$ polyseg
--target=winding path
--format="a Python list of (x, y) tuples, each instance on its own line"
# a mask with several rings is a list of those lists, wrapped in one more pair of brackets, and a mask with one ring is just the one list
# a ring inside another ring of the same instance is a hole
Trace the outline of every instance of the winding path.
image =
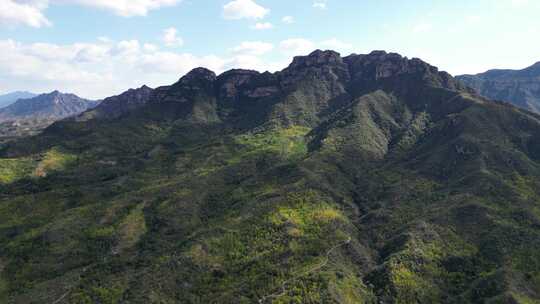
[(349, 243), (353, 240), (349, 237), (347, 240), (334, 246), (328, 250), (325, 256), (325, 260), (324, 262), (305, 272), (295, 275), (291, 278), (286, 280), (281, 284), (280, 291), (273, 294), (267, 295), (259, 299), (258, 303), (261, 304), (265, 303), (267, 299), (277, 299), (283, 296), (287, 293), (287, 285), (291, 282), (299, 278), (307, 275), (317, 271), (321, 269), (327, 265), (330, 260), (330, 256), (334, 250), (346, 245), (351, 244)]

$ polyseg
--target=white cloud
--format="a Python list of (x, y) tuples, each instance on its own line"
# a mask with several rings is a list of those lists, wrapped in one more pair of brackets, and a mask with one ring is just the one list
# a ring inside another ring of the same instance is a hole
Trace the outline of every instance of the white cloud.
[(158, 51), (159, 47), (153, 44), (147, 43), (146, 42), (143, 46), (144, 50), (150, 52), (154, 52)]
[(291, 38), (293, 39), (288, 39), (280, 42), (280, 47), (282, 51), (286, 54), (291, 55), (305, 55), (309, 53), (315, 49), (315, 44), (311, 41), (306, 39), (300, 38)]
[[(74, 3), (82, 5), (111, 11), (117, 15), (126, 17), (135, 16), (143, 16), (147, 15), (149, 11), (169, 6), (173, 6), (181, 2), (181, 0), (70, 0), (69, 3)], [(52, 0), (56, 2), (69, 2), (66, 0)]]
[(243, 42), (238, 46), (232, 49), (233, 52), (237, 53), (253, 55), (262, 55), (267, 53), (273, 50), (274, 48), (274, 44), (258, 41), (246, 41), (244, 42)]
[(23, 25), (38, 28), (52, 25), (43, 12), (48, 8), (49, 4), (73, 4), (107, 10), (112, 12), (117, 15), (126, 17), (137, 16), (143, 16), (147, 15), (149, 11), (158, 9), (163, 7), (176, 5), (183, 0), (0, 0), (0, 25), (8, 26)]
[(319, 9), (323, 9), (323, 10), (327, 8), (327, 5), (326, 0), (315, 0), (313, 3), (313, 7)]
[(234, 20), (247, 18), (250, 19), (261, 19), (265, 17), (270, 11), (270, 10), (259, 5), (252, 0), (235, 0), (226, 4), (223, 8), (223, 15), (225, 19), (230, 19)]
[(349, 51), (353, 49), (353, 45), (342, 41), (336, 38), (331, 38), (333, 39), (326, 40), (321, 42), (320, 45), (325, 48), (334, 50), (339, 51), (345, 52)]
[(144, 84), (154, 87), (174, 83), (193, 68), (202, 66), (219, 73), (231, 68), (240, 68), (275, 71), (286, 67), (289, 61), (270, 61), (262, 57), (275, 49), (271, 43), (252, 41), (244, 42), (232, 49), (230, 56), (217, 56), (213, 55), (199, 56), (188, 53), (160, 50), (157, 46), (135, 40), (114, 41), (110, 39), (96, 39), (96, 42), (65, 44), (37, 43), (28, 44), (10, 40), (0, 40), (0, 47), (2, 54), (0, 58), (0, 77), (3, 91), (28, 90), (36, 92), (48, 92), (56, 89), (67, 92), (72, 92), (86, 98), (102, 98), (120, 93), (131, 87), (139, 87)]
[(43, 10), (47, 9), (47, 1), (25, 1), (25, 2), (10, 0), (0, 0), (0, 24), (9, 26), (20, 25), (24, 25), (39, 28), (43, 26), (50, 26), (51, 22), (43, 15)]
[(266, 30), (271, 29), (273, 28), (273, 24), (269, 22), (265, 22), (263, 23), (256, 23), (252, 28), (256, 30)]
[(172, 27), (164, 30), (162, 39), (165, 45), (171, 47), (179, 47), (183, 46), (184, 42), (182, 38), (177, 35), (178, 32), (176, 28)]
[(204, 66), (221, 73), (231, 59), (225, 59), (214, 56), (197, 56), (187, 53), (181, 53), (161, 51), (135, 40), (131, 40), (88, 43), (78, 43), (62, 45), (43, 43), (26, 44), (10, 40), (0, 40), (0, 48), (2, 52), (0, 59), (0, 79), (4, 79), (2, 88), (10, 91), (23, 89), (39, 92), (45, 92), (57, 89), (68, 92), (73, 92), (87, 98), (101, 98), (121, 92), (131, 87), (137, 87), (143, 84), (155, 86), (173, 83), (180, 77), (193, 68), (200, 66)]
[(290, 61), (269, 61), (265, 60), (258, 56), (248, 55), (238, 55), (227, 61), (226, 65), (227, 69), (236, 68), (245, 69), (256, 70), (261, 72), (266, 71), (274, 72), (283, 69), (289, 65)]
[(285, 16), (282, 18), (282, 22), (286, 24), (291, 24), (295, 22), (295, 21), (294, 17), (290, 16)]

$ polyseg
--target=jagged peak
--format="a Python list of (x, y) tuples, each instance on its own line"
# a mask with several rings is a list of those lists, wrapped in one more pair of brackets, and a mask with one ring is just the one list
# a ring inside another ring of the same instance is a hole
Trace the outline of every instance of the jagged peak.
[(315, 58), (328, 57), (341, 57), (340, 53), (337, 52), (332, 50), (325, 50), (317, 49), (308, 55), (307, 57)]
[(384, 56), (388, 54), (386, 51), (382, 50), (374, 50), (367, 55), (369, 56)]
[(328, 64), (342, 64), (343, 60), (340, 54), (337, 52), (329, 50), (316, 50), (306, 56), (298, 56), (294, 57), (293, 61), (289, 67), (289, 68), (293, 68), (314, 66), (318, 66)]
[(54, 97), (59, 96), (64, 94), (58, 90), (55, 90), (45, 95), (54, 96), (56, 96)]
[(217, 80), (225, 80), (236, 77), (247, 77), (256, 76), (262, 74), (257, 71), (253, 70), (239, 69), (234, 69), (221, 73), (218, 77), (217, 75)]
[(253, 76), (258, 75), (261, 73), (255, 70), (243, 69), (232, 69), (225, 72), (216, 77), (220, 79), (225, 78), (232, 76), (240, 75), (245, 76), (243, 75), (249, 76)]
[(180, 82), (188, 82), (194, 80), (198, 80), (215, 81), (217, 77), (215, 73), (215, 72), (212, 71), (203, 67), (199, 67), (194, 69), (193, 69), (180, 79)]
[(124, 92), (119, 95), (123, 95), (128, 93), (141, 92), (150, 92), (154, 90), (146, 85), (144, 85), (139, 88), (131, 88)]
[(538, 62), (537, 62), (531, 66), (523, 70), (524, 72), (528, 72), (533, 74), (533, 76), (537, 75), (540, 71), (540, 61)]

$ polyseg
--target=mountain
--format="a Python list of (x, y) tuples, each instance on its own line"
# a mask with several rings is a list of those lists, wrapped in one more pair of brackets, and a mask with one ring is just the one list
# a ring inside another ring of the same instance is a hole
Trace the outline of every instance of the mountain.
[(66, 94), (55, 91), (50, 93), (41, 95), (31, 98), (18, 100), (14, 103), (0, 110), (0, 121), (7, 121), (32, 118), (33, 119), (52, 119), (57, 120), (78, 114), (90, 108), (95, 107), (98, 103), (94, 101), (83, 99), (73, 94)]
[[(332, 51), (316, 51), (308, 56), (296, 57), (288, 68), (275, 73), (233, 69), (220, 75), (203, 68), (195, 69), (170, 86), (157, 88), (144, 97), (132, 91), (137, 106), (106, 119), (69, 119), (56, 122), (39, 135), (7, 143), (0, 151), (0, 302), (21, 303), (537, 303), (540, 297), (540, 115), (482, 97), (449, 75), (424, 62), (381, 51), (344, 57)], [(132, 101), (116, 97), (119, 103)]]
[(500, 100), (509, 102), (519, 107), (539, 113), (540, 113), (540, 62), (522, 70), (491, 70), (484, 73), (473, 75), (465, 75), (457, 76), (458, 79), (475, 90), (482, 95), (492, 99)]
[(0, 143), (4, 141), (8, 141), (18, 137), (32, 135), (36, 134), (54, 122), (80, 113), (96, 106), (100, 102), (83, 99), (73, 94), (66, 94), (56, 91), (47, 94), (43, 94), (30, 98), (24, 99), (20, 99), (5, 108), (0, 109)]
[(0, 108), (6, 107), (7, 106), (11, 104), (20, 99), (24, 99), (31, 98), (36, 96), (36, 94), (28, 92), (22, 91), (15, 91), (17, 92), (13, 92), (2, 95), (0, 95)]
[(110, 119), (117, 118), (145, 105), (149, 100), (154, 90), (146, 86), (142, 86), (141, 88), (135, 89), (131, 89), (117, 96), (110, 97), (103, 100), (98, 106), (83, 113), (74, 119), (81, 121), (93, 119)]

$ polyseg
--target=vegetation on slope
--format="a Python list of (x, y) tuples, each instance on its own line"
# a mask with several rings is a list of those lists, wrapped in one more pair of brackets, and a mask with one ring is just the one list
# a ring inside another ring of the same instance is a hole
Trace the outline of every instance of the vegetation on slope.
[[(222, 97), (213, 73), (199, 69), (173, 86), (170, 96), (114, 120), (60, 121), (38, 137), (19, 140), (4, 148), (0, 162), (0, 302), (15, 303), (536, 303), (540, 298), (540, 165), (540, 124), (538, 116), (477, 97), (457, 87), (447, 75), (434, 72), (431, 67), (390, 54), (376, 53), (344, 61), (333, 53), (316, 53), (313, 58), (297, 58), (291, 69), (275, 75), (248, 73), (256, 79), (240, 88), (246, 95)], [(368, 71), (374, 70), (378, 78), (370, 78)]]

